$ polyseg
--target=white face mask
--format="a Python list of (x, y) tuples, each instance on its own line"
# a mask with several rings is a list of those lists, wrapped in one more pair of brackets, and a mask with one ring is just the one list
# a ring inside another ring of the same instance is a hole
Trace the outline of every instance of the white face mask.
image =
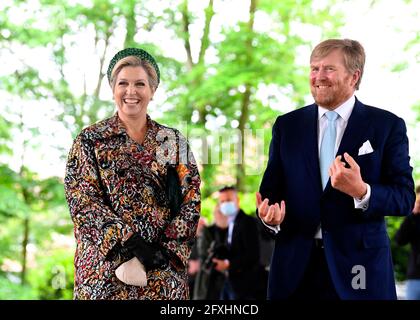
[(238, 209), (235, 202), (231, 201), (227, 202), (225, 202), (220, 205), (220, 210), (224, 216), (232, 216), (236, 214), (238, 210)]

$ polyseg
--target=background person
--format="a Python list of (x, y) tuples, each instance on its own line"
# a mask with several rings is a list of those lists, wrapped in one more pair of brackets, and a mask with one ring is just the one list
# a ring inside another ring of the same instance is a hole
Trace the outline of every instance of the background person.
[(227, 249), (228, 247), (227, 258), (213, 258), (213, 262), (216, 264), (214, 268), (221, 272), (226, 272), (227, 275), (221, 295), (221, 300), (232, 300), (257, 299), (259, 287), (258, 282), (260, 279), (260, 248), (259, 237), (256, 220), (252, 217), (245, 214), (239, 205), (239, 199), (237, 191), (234, 187), (225, 187), (219, 190), (219, 204), (221, 213), (228, 217)]

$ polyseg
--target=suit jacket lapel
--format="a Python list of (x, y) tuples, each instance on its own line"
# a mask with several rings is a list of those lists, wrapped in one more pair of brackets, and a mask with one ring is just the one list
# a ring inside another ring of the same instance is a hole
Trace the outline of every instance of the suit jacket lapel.
[(364, 106), (361, 102), (356, 99), (355, 105), (350, 117), (339, 147), (336, 155), (342, 155), (346, 152), (350, 154), (354, 159), (357, 155), (358, 149), (361, 145), (361, 141), (363, 136), (366, 132), (369, 126), (370, 120), (367, 116), (365, 111)]

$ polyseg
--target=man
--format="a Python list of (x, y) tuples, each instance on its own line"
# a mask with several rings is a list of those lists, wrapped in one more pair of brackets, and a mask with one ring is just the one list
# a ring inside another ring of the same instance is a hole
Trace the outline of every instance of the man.
[(406, 216), (414, 205), (414, 184), (409, 163), (408, 140), (404, 121), (390, 112), (362, 104), (354, 95), (361, 81), (365, 60), (364, 48), (356, 41), (332, 39), (317, 44), (310, 57), (310, 88), (316, 103), (278, 117), (274, 126), (267, 167), (257, 197), (258, 214), (267, 227), (277, 234), (270, 271), (268, 294), (268, 299), (396, 299), (396, 294), (390, 246), (384, 216), (389, 215)]
[(256, 222), (254, 218), (245, 214), (239, 207), (239, 199), (235, 187), (225, 187), (219, 190), (219, 205), (221, 213), (228, 217), (227, 250), (227, 257), (222, 259), (216, 258), (213, 259), (215, 269), (220, 272), (227, 272), (227, 277), (221, 295), (221, 300), (257, 299), (258, 289), (258, 282), (260, 269), (259, 263), (260, 259), (259, 244), (259, 236)]
[(395, 238), (397, 245), (403, 246), (410, 243), (411, 249), (407, 269), (406, 294), (406, 300), (420, 300), (420, 184), (416, 189), (416, 201), (411, 215), (407, 216), (396, 233)]

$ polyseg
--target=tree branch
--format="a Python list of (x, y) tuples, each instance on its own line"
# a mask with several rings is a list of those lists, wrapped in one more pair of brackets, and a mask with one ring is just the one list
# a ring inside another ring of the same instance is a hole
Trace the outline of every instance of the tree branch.
[(107, 31), (104, 41), (105, 39), (105, 44), (104, 49), (102, 55), (100, 59), (100, 63), (99, 74), (97, 83), (96, 88), (94, 93), (94, 97), (97, 99), (99, 99), (100, 89), (103, 78), (105, 75), (105, 73), (103, 71), (103, 67), (105, 60), (106, 53), (109, 45), (110, 38), (113, 32), (113, 27), (111, 27), (108, 32)]
[(191, 70), (194, 64), (193, 64), (191, 48), (190, 40), (189, 27), (190, 22), (189, 17), (188, 4), (188, 0), (184, 0), (181, 7), (182, 18), (183, 28), (183, 35), (184, 45), (187, 55), (187, 66), (189, 70)]
[(213, 0), (209, 0), (209, 4), (205, 10), (205, 23), (204, 28), (199, 55), (198, 63), (202, 63), (203, 62), (205, 53), (209, 46), (210, 41), (209, 40), (210, 27), (211, 21), (214, 15), (214, 13)]

